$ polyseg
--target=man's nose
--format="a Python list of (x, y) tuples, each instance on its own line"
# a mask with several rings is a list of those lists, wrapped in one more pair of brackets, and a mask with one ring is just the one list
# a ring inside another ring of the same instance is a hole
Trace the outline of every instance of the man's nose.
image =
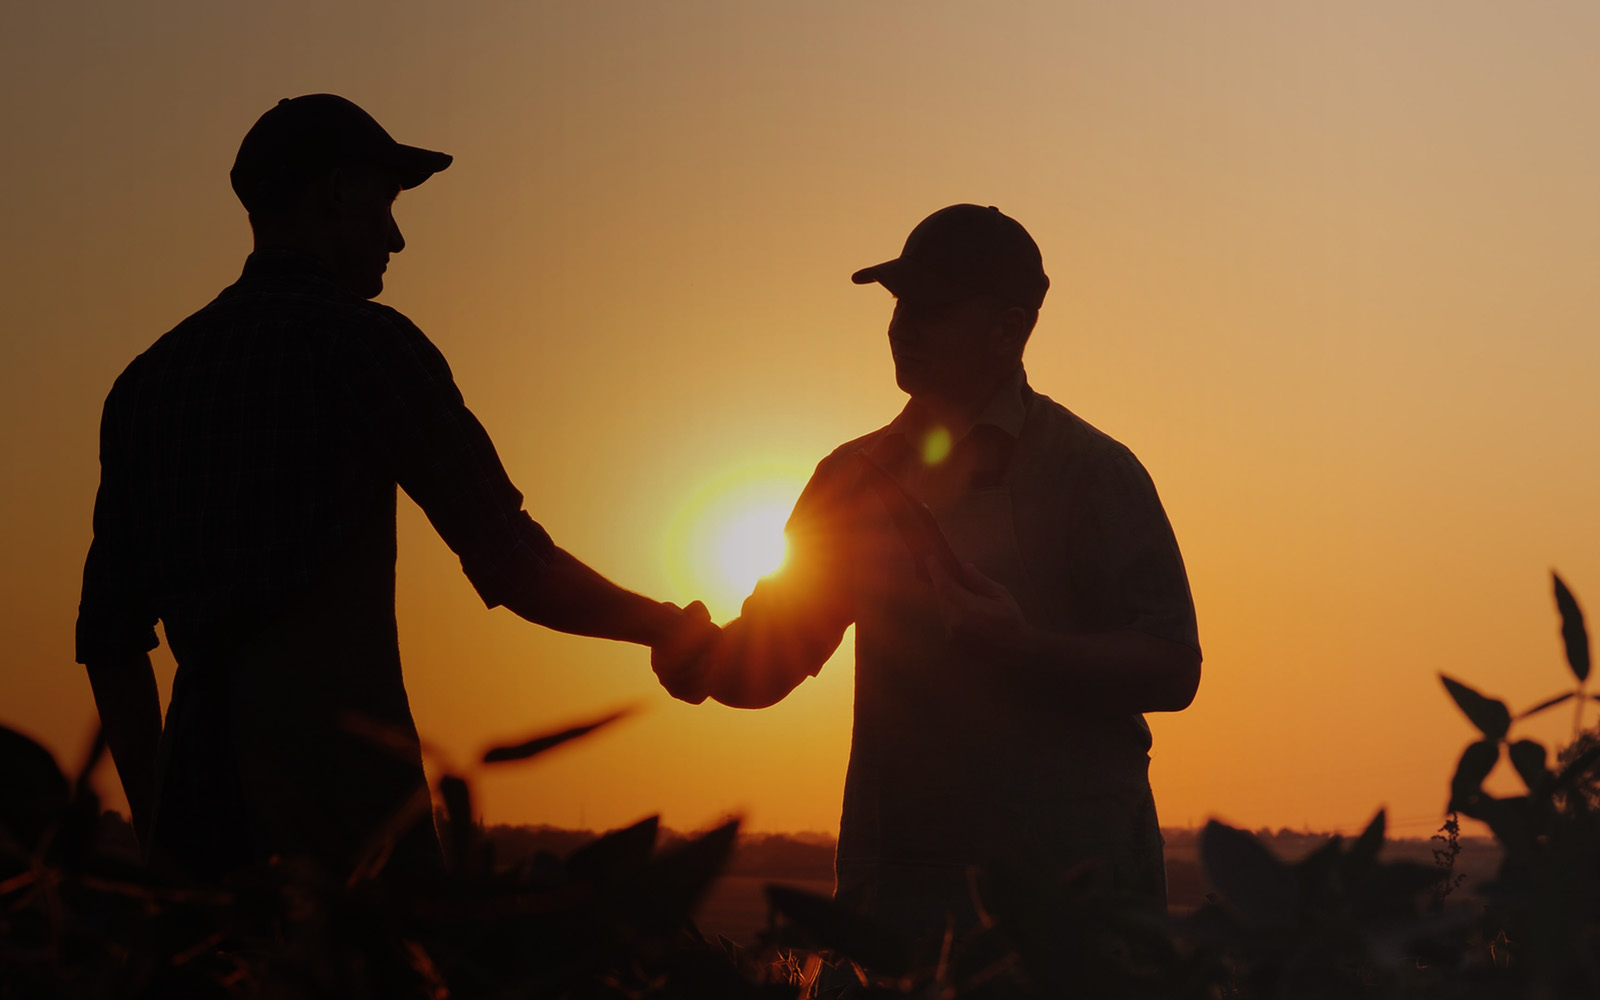
[(391, 219), (390, 227), (388, 237), (388, 249), (391, 254), (396, 254), (402, 251), (405, 246), (405, 241), (396, 221)]

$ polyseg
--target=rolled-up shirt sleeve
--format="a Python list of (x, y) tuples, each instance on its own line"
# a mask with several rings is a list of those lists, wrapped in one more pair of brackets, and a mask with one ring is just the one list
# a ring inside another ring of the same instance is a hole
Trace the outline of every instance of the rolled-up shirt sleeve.
[(157, 617), (147, 601), (148, 589), (140, 582), (137, 542), (129, 522), (126, 459), (116, 440), (114, 411), (118, 396), (114, 389), (107, 401), (102, 419), (100, 453), (102, 472), (94, 508), (92, 541), (86, 561), (76, 628), (76, 661), (83, 664), (119, 662), (157, 648), (158, 640), (155, 630)]
[(442, 538), (459, 557), (464, 572), (488, 608), (498, 606), (518, 584), (544, 570), (556, 548), (550, 537), (523, 509), (523, 497), (510, 480), (486, 430), (466, 406), (445, 358), (418, 328), (398, 312), (374, 305), (382, 321), (350, 337), (348, 348), (357, 354), (345, 368), (357, 417), (367, 428), (375, 446), (392, 460), (397, 483), (420, 506)]
[(740, 617), (724, 626), (723, 639), (715, 652), (720, 666), (752, 675), (781, 678), (785, 690), (818, 673), (837, 648), (855, 616), (848, 595), (848, 539), (855, 482), (843, 469), (848, 464), (838, 451), (822, 461), (798, 499), (784, 530), (789, 550), (782, 569), (760, 580), (742, 606)]
[(1123, 626), (1200, 650), (1194, 605), (1178, 543), (1149, 474), (1132, 454), (1123, 450), (1099, 464), (1097, 488), (1090, 492), (1100, 568), (1108, 598)]

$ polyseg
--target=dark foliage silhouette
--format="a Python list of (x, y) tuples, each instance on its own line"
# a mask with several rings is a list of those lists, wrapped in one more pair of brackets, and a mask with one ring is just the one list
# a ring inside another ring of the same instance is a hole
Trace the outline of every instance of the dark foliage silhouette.
[[(1556, 601), (1573, 689), (1514, 716), (1505, 704), (1447, 676), (1443, 686), (1482, 737), (1466, 748), (1449, 786), (1448, 809), (1488, 825), (1504, 857), (1496, 876), (1467, 899), (1455, 892), (1453, 827), (1447, 822), (1435, 865), (1384, 861), (1385, 817), (1381, 810), (1358, 838), (1333, 838), (1295, 863), (1284, 862), (1252, 834), (1212, 821), (1200, 834), (1200, 855), (1214, 894), (1189, 916), (1163, 920), (1079, 870), (1055, 871), (1029, 864), (970, 874), (982, 925), (960, 937), (948, 933), (935, 965), (912, 968), (905, 944), (842, 901), (772, 885), (769, 928), (752, 948), (700, 935), (689, 915), (734, 851), (737, 823), (662, 847), (655, 817), (592, 840), (561, 858), (545, 850), (503, 865), (475, 817), (467, 778), (447, 773), (437, 784), (448, 867), (438, 875), (386, 875), (387, 852), (410, 824), (430, 819), (427, 798), (408, 804), (375, 834), (349, 871), (333, 871), (308, 858), (281, 857), (210, 886), (141, 866), (107, 821), (88, 779), (104, 751), (99, 740), (73, 780), (35, 741), (0, 729), (0, 997), (320, 997), (813, 998), (826, 996), (1287, 998), (1291, 997), (1556, 998), (1600, 996), (1600, 737), (1584, 730), (1551, 764), (1542, 743), (1512, 737), (1516, 722), (1569, 701), (1588, 702), (1589, 642), (1578, 602), (1557, 577)], [(528, 758), (606, 725), (614, 716), (487, 752), (485, 767)], [(1482, 783), (1503, 758), (1521, 779), (1523, 793), (1496, 797)], [(353, 719), (352, 727), (379, 743), (395, 735)]]

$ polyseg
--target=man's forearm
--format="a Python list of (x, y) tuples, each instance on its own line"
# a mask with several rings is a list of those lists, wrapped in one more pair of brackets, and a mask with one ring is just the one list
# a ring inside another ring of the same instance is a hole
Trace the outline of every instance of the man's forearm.
[(807, 678), (814, 675), (838, 647), (840, 636), (830, 629), (809, 629), (799, 621), (786, 623), (759, 615), (741, 618), (727, 624), (708, 654), (709, 694), (714, 700), (731, 707), (752, 709), (768, 707), (782, 700)]
[(524, 619), (562, 632), (650, 645), (663, 641), (679, 623), (680, 613), (671, 606), (619, 587), (563, 550), (557, 549), (542, 572), (523, 582), (504, 600), (505, 606)]
[(768, 707), (782, 700), (809, 674), (795, 666), (780, 650), (770, 650), (767, 655), (756, 655), (751, 651), (749, 629), (737, 620), (724, 627), (722, 635), (709, 653), (710, 697), (722, 704), (735, 708), (756, 709)]
[(1047, 698), (1056, 703), (1090, 711), (1120, 714), (1181, 711), (1192, 702), (1200, 679), (1201, 654), (1184, 645), (1131, 629), (1066, 636), (1025, 624), (1002, 641), (1001, 659), (1015, 666), (1015, 678), (1029, 695)]
[(102, 729), (129, 803), (135, 828), (142, 841), (149, 834), (148, 824), (154, 807), (154, 792), (162, 724), (160, 703), (153, 669), (147, 654), (142, 653), (123, 659), (88, 663), (86, 668), (101, 721)]
[(931, 559), (926, 562), (940, 615), (951, 641), (972, 655), (996, 663), (996, 681), (1014, 685), (1017, 696), (1078, 711), (1123, 714), (1182, 710), (1193, 700), (1200, 676), (1200, 653), (1187, 646), (1132, 629), (1062, 635), (1030, 624), (1010, 591), (968, 564), (960, 581)]

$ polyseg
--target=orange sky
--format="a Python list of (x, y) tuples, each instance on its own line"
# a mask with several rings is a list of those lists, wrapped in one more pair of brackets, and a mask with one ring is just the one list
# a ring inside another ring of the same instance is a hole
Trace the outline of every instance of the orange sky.
[[(7, 641), (0, 716), (76, 759), (94, 713), (70, 640), (97, 472), (95, 434), (102, 397), (127, 360), (236, 276), (249, 234), (225, 177), (243, 130), (280, 96), (331, 90), (358, 100), (401, 140), (453, 152), (456, 165), (398, 203), (409, 248), (393, 262), (383, 300), (409, 314), (441, 347), (536, 517), (567, 547), (626, 585), (677, 601), (706, 595), (725, 618), (738, 594), (691, 591), (715, 575), (698, 520), (730, 484), (776, 497), (838, 443), (885, 423), (900, 408), (883, 334), (892, 300), (847, 275), (896, 253), (911, 224), (952, 201), (995, 204), (1028, 225), (1054, 282), (1027, 360), (1033, 384), (1130, 446), (1153, 473), (1186, 555), (1207, 657), (1199, 700), (1181, 716), (1153, 717), (1155, 792), (1165, 821), (1350, 828), (1385, 803), (1405, 833), (1435, 826), (1453, 760), (1470, 734), (1434, 679), (1442, 669), (1524, 706), (1565, 683), (1546, 573), (1553, 566), (1600, 609), (1600, 337), (1600, 62), (1600, 11), (1588, 3), (1293, 3), (615, 2), (131, 4), (22, 0), (0, 9), (0, 330), (0, 626)], [(675, 704), (656, 689), (643, 650), (551, 634), (481, 604), (417, 509), (402, 500), (398, 606), (408, 685), (421, 732), (461, 761), (488, 743), (637, 702), (644, 713), (541, 764), (483, 779), (480, 799), (488, 820), (614, 826), (656, 811), (681, 828), (741, 810), (755, 829), (835, 829), (849, 737), (852, 671), (847, 651), (779, 707), (758, 713)], [(1569, 716), (1530, 730), (1558, 737)]]

